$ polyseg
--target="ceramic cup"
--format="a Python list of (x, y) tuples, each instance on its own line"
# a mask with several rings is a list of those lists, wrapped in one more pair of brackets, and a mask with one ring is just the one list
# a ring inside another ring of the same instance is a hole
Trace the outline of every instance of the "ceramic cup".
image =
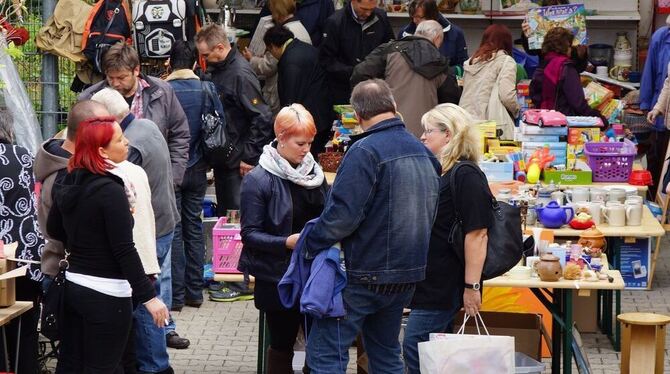
[(591, 188), (590, 191), (590, 201), (593, 202), (599, 202), (604, 204), (607, 200), (607, 194), (608, 196), (607, 190), (600, 188)]
[(535, 264), (540, 261), (540, 257), (538, 256), (530, 256), (526, 257), (526, 266), (532, 269), (531, 273), (531, 277), (538, 277), (537, 270)]
[(597, 225), (601, 223), (602, 217), (602, 204), (598, 202), (580, 202), (574, 204), (576, 209), (584, 208), (592, 218), (592, 221)]
[(634, 203), (638, 205), (642, 206), (644, 202), (644, 198), (640, 196), (636, 195), (634, 196), (628, 196), (625, 201), (624, 204), (632, 204)]
[(581, 187), (577, 187), (570, 190), (567, 190), (566, 193), (568, 197), (568, 202), (570, 203), (587, 202), (589, 201), (589, 192), (588, 188)]
[(555, 191), (551, 193), (551, 198), (552, 200), (557, 202), (560, 205), (564, 205), (565, 203), (565, 193), (561, 191)]
[(609, 73), (609, 71), (608, 66), (597, 66), (596, 69), (596, 75), (601, 78), (607, 78)]
[(610, 226), (617, 227), (621, 227), (626, 226), (626, 207), (621, 204), (611, 204), (610, 205), (611, 201), (607, 206), (602, 209), (602, 213), (605, 218)]
[(639, 205), (636, 203), (625, 204), (626, 220), (628, 226), (640, 226), (642, 219), (642, 204)]
[(617, 188), (613, 188), (609, 190), (608, 202), (615, 201), (622, 203), (624, 202), (627, 196), (626, 190), (625, 189)]

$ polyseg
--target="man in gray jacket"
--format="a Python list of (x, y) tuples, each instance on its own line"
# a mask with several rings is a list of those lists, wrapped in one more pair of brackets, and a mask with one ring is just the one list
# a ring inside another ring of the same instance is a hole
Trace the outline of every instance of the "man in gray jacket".
[(169, 84), (157, 78), (144, 75), (140, 73), (140, 63), (136, 50), (124, 43), (118, 43), (107, 51), (102, 60), (102, 67), (107, 79), (90, 87), (79, 96), (79, 100), (89, 99), (96, 93), (106, 87), (110, 87), (121, 93), (130, 107), (130, 111), (137, 119), (147, 119), (153, 121), (157, 126), (167, 142), (172, 166), (172, 172), (174, 183), (180, 186), (182, 181), (188, 159), (188, 153), (190, 133), (186, 116), (173, 90)]

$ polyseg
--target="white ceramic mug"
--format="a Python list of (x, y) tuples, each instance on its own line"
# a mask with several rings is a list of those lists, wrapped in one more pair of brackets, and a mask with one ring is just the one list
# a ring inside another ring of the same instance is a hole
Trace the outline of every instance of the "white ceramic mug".
[(588, 202), (589, 200), (589, 192), (588, 188), (581, 187), (577, 187), (570, 190), (567, 190), (566, 193), (568, 197), (568, 203)]
[(609, 190), (609, 194), (608, 201), (617, 201), (621, 203), (623, 203), (627, 197), (627, 193), (625, 189), (619, 188), (613, 188)]
[(564, 205), (565, 203), (565, 193), (561, 191), (555, 191), (551, 193), (551, 198), (552, 200), (557, 202), (560, 205)]
[(642, 206), (635, 203), (625, 204), (626, 217), (626, 221), (628, 226), (640, 226), (642, 219)]
[(625, 201), (624, 204), (636, 204), (642, 206), (644, 202), (644, 198), (638, 195), (634, 195), (636, 196), (628, 196)]
[(615, 227), (621, 227), (626, 226), (626, 207), (621, 204), (608, 204), (608, 205), (602, 209), (602, 213), (605, 218), (610, 226)]
[(599, 202), (581, 202), (573, 204), (576, 210), (582, 208), (586, 209), (588, 213), (592, 217), (592, 221), (597, 225), (601, 223), (602, 213), (602, 204)]
[(530, 267), (532, 269), (531, 272), (531, 277), (538, 277), (536, 265), (536, 263), (540, 261), (540, 257), (538, 256), (529, 256), (527, 257), (526, 258), (526, 266)]
[(608, 66), (599, 66), (597, 67), (596, 68), (596, 75), (599, 77), (603, 78), (607, 78), (609, 73), (609, 71)]
[(604, 204), (607, 200), (607, 190), (600, 188), (591, 188), (590, 191), (590, 201), (593, 202), (599, 202)]

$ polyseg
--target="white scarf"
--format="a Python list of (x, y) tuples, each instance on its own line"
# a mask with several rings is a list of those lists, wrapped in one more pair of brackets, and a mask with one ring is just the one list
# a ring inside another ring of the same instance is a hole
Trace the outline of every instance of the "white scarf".
[(320, 166), (315, 161), (311, 153), (308, 153), (303, 160), (296, 168), (292, 167), (290, 163), (280, 155), (276, 149), (271, 145), (265, 145), (259, 160), (259, 165), (272, 174), (284, 179), (288, 180), (300, 186), (310, 189), (316, 188), (322, 185), (324, 179), (324, 175)]

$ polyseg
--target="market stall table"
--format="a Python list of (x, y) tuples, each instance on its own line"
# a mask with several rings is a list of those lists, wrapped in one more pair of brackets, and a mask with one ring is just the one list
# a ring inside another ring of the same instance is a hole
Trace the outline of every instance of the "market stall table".
[(2, 337), (4, 348), (5, 361), (3, 364), (5, 368), (6, 372), (10, 372), (10, 368), (8, 348), (6, 334), (6, 325), (16, 318), (19, 318), (17, 333), (15, 364), (14, 373), (18, 373), (19, 355), (19, 350), (21, 335), (21, 319), (23, 314), (33, 308), (33, 303), (28, 301), (17, 301), (15, 304), (4, 308), (0, 308), (0, 326), (2, 329)]
[[(613, 278), (613, 282), (602, 280), (595, 282), (566, 280), (562, 279), (556, 282), (546, 282), (536, 278), (517, 280), (504, 275), (484, 282), (484, 287), (513, 287), (530, 289), (538, 300), (549, 310), (552, 315), (552, 373), (556, 374), (560, 372), (561, 359), (563, 363), (563, 373), (568, 374), (572, 373), (572, 358), (573, 350), (572, 346), (573, 338), (572, 325), (573, 327), (572, 302), (573, 290), (593, 290), (609, 292), (615, 291), (619, 292), (626, 287), (619, 271), (615, 270), (608, 270), (607, 274)], [(561, 358), (561, 350), (563, 350)]]

